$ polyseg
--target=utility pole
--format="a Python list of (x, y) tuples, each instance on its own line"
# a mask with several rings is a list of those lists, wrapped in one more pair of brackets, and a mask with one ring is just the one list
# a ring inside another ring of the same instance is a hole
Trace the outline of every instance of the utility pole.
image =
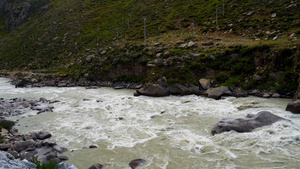
[(144, 21), (144, 44), (146, 47), (146, 17), (145, 16), (143, 17)]
[(216, 8), (216, 25), (218, 25), (218, 13), (217, 15), (218, 8)]
[(194, 22), (194, 18), (193, 20), (193, 37), (195, 37), (195, 29)]
[(223, 1), (223, 17), (224, 15), (224, 0)]

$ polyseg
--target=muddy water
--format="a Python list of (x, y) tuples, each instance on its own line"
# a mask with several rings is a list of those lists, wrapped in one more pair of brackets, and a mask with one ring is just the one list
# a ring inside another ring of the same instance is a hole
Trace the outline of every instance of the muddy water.
[[(47, 112), (35, 116), (36, 112), (30, 111), (22, 117), (13, 117), (14, 120), (20, 119), (18, 129), (23, 133), (42, 130), (50, 131), (57, 143), (71, 150), (63, 155), (69, 156), (69, 163), (73, 164), (80, 169), (86, 169), (96, 162), (105, 165), (105, 169), (129, 169), (128, 163), (133, 159), (142, 158), (148, 162), (140, 168), (155, 169), (188, 169), (213, 168), (299, 168), (300, 160), (300, 115), (294, 115), (284, 110), (290, 99), (265, 99), (253, 97), (243, 98), (237, 98), (229, 97), (218, 101), (193, 95), (180, 97), (172, 96), (159, 98), (145, 97), (133, 97), (133, 90), (115, 90), (110, 88), (88, 89), (79, 87), (67, 88), (56, 88), (52, 87), (38, 88), (16, 88), (8, 83), (6, 79), (0, 79), (0, 96), (6, 98), (21, 97), (31, 99), (38, 99), (42, 97), (52, 100), (60, 100), (60, 102), (53, 104), (54, 108), (53, 112)], [(224, 117), (241, 117), (251, 113), (256, 113), (262, 110), (267, 110), (277, 115), (291, 120), (293, 122), (279, 122), (269, 126), (257, 129), (250, 133), (243, 133), (229, 132), (213, 136), (209, 133), (214, 124)], [(87, 148), (93, 144), (100, 146), (95, 149)]]

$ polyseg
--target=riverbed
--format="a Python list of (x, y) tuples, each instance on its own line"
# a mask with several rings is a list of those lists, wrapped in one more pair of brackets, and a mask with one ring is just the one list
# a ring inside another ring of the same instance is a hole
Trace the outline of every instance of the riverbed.
[[(106, 169), (130, 169), (128, 164), (132, 160), (141, 158), (147, 161), (141, 168), (150, 169), (188, 169), (211, 168), (290, 168), (299, 168), (300, 160), (300, 115), (295, 115), (284, 110), (290, 99), (268, 99), (253, 97), (242, 98), (228, 97), (218, 100), (193, 95), (187, 96), (172, 96), (156, 98), (143, 96), (133, 97), (134, 90), (117, 90), (110, 88), (87, 89), (80, 87), (59, 88), (55, 87), (31, 88), (16, 88), (8, 82), (8, 79), (0, 78), (0, 98), (15, 98), (38, 99), (42, 97), (51, 100), (61, 101), (51, 105), (54, 106), (53, 112), (47, 112), (36, 115), (36, 112), (28, 109), (28, 113), (21, 116), (8, 118), (14, 120), (20, 119), (16, 126), (22, 134), (34, 131), (46, 130), (51, 133), (58, 144), (67, 148), (69, 151), (63, 154), (69, 158), (68, 163), (73, 164), (80, 169), (85, 169), (96, 163), (104, 165)], [(277, 122), (270, 126), (259, 128), (249, 133), (228, 132), (211, 136), (211, 128), (221, 119), (227, 117), (243, 117), (250, 113), (256, 113), (265, 110), (269, 111), (277, 115), (291, 120), (291, 122)], [(89, 145), (97, 145), (99, 148), (89, 149)]]

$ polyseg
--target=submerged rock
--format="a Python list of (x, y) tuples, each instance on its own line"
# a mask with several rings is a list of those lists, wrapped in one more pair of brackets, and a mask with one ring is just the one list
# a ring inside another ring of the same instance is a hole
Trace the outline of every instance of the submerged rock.
[(225, 118), (218, 122), (212, 129), (212, 134), (219, 134), (225, 132), (231, 131), (244, 132), (250, 132), (255, 129), (261, 127), (266, 126), (281, 120), (288, 120), (286, 119), (278, 116), (271, 113), (271, 112), (266, 111), (262, 111), (256, 114), (249, 114), (245, 117), (241, 118)]

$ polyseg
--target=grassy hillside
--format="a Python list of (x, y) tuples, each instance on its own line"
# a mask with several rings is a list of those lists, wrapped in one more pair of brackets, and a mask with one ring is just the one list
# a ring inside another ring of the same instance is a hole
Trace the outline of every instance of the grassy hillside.
[[(273, 60), (282, 50), (290, 50), (291, 54), (287, 57), (294, 60), (291, 64), (295, 67), (299, 62), (299, 47), (297, 48), (298, 41), (288, 41), (290, 34), (294, 33), (299, 39), (300, 31), (300, 3), (296, 1), (283, 0), (273, 1), (251, 0), (224, 0), (224, 16), (223, 12), (223, 0), (210, 0), (160, 1), (150, 0), (146, 1), (134, 0), (119, 1), (99, 0), (85, 0), (81, 1), (73, 0), (27, 0), (31, 6), (23, 22), (16, 28), (12, 29), (9, 24), (12, 16), (2, 9), (0, 18), (0, 69), (15, 70), (25, 70), (63, 74), (68, 74), (77, 79), (88, 72), (92, 79), (128, 80), (142, 82), (154, 80), (158, 74), (163, 75), (168, 75), (172, 82), (189, 81), (194, 81), (201, 75), (205, 76), (208, 68), (236, 78), (227, 83), (238, 84), (241, 79), (244, 81), (246, 77), (255, 74), (257, 70), (254, 63), (254, 58), (245, 54), (246, 59), (233, 59), (228, 56), (237, 53), (243, 56), (240, 50), (251, 50), (259, 46), (268, 46), (269, 51), (263, 52), (271, 52), (268, 59)], [(146, 65), (155, 61), (157, 53), (170, 52), (169, 58), (160, 58), (172, 60), (172, 63), (181, 63), (164, 66), (147, 67)], [(199, 44), (213, 39), (215, 45), (207, 47), (199, 45), (195, 48), (185, 49), (174, 45), (179, 39), (186, 42), (193, 41)], [(133, 63), (143, 67), (141, 70), (149, 73), (143, 76), (135, 70), (129, 70), (125, 74), (116, 73), (116, 67), (122, 65), (118, 71), (125, 69), (124, 65)], [(226, 69), (233, 64), (243, 70), (243, 65), (238, 65), (239, 62), (253, 66), (246, 69), (246, 74), (239, 74), (241, 70), (237, 68), (236, 73)], [(17, 18), (21, 11), (20, 6), (26, 0), (20, 0), (8, 3), (16, 8), (13, 16)], [(144, 33), (144, 16), (146, 20), (147, 49), (143, 45)], [(192, 52), (199, 54), (193, 59), (181, 59)], [(87, 64), (86, 58), (91, 55), (94, 62)], [(229, 78), (219, 77), (219, 81), (226, 82)], [(217, 60), (208, 60), (211, 55), (215, 56)], [(227, 67), (222, 64), (229, 59)], [(285, 67), (282, 71), (292, 72)], [(100, 54), (104, 49), (107, 54)], [(177, 56), (182, 61), (175, 61)], [(260, 53), (255, 57), (260, 59)], [(159, 41), (160, 45), (154, 46)], [(277, 35), (278, 39), (273, 40)]]

